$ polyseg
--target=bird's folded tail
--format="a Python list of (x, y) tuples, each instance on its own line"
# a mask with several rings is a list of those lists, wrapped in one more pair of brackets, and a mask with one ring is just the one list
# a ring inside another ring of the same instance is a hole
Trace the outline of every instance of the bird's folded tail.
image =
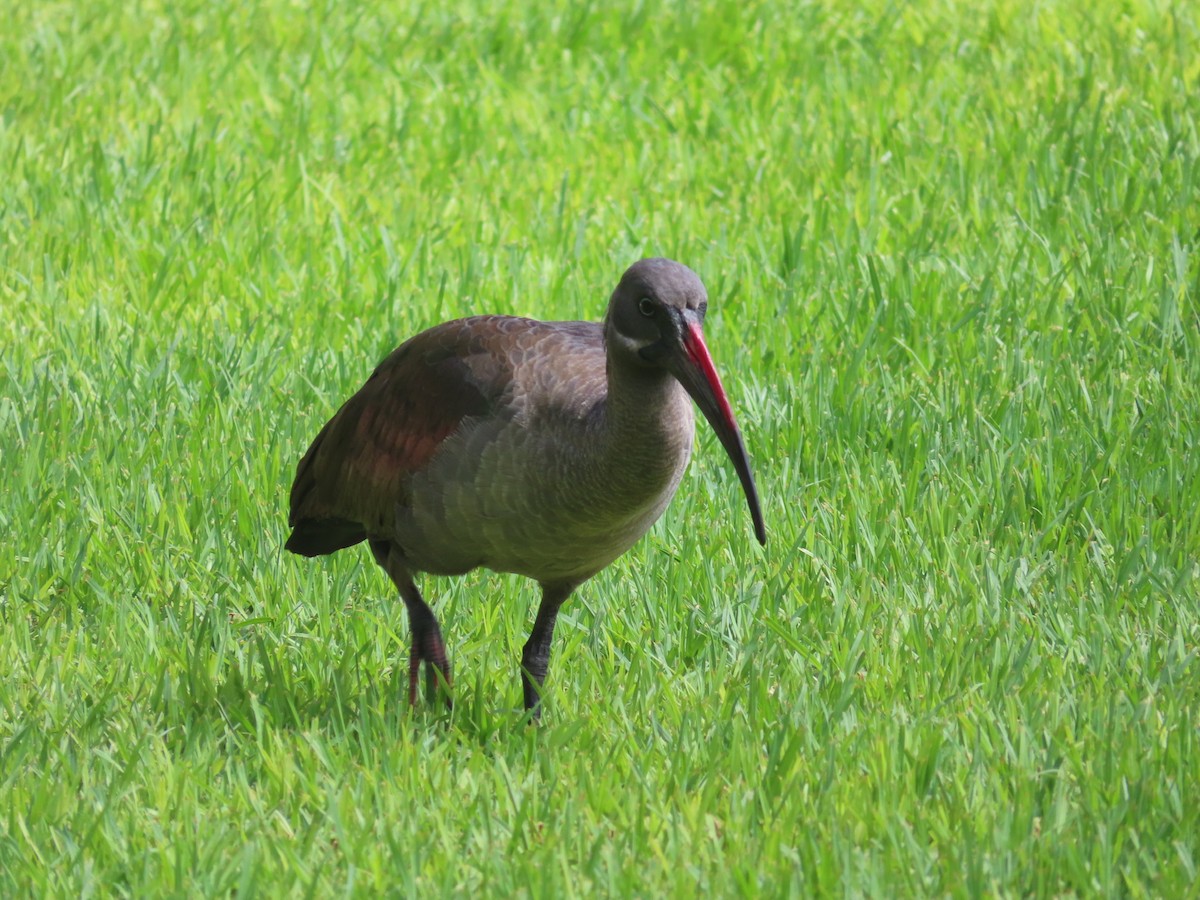
[(366, 533), (361, 524), (344, 519), (334, 518), (323, 519), (301, 519), (295, 523), (291, 534), (285, 545), (285, 549), (299, 555), (310, 557), (329, 554), (354, 545), (366, 539)]

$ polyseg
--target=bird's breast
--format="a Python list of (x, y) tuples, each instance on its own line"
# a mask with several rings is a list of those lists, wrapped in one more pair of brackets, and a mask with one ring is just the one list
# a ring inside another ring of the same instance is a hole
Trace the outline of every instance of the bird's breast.
[(481, 566), (547, 581), (588, 578), (630, 548), (658, 519), (678, 487), (690, 456), (694, 428), (691, 404), (684, 395), (641, 428), (620, 430), (586, 403), (553, 411), (514, 407), (509, 417), (489, 417), (465, 424), (428, 468), (413, 480), (410, 506), (397, 511), (397, 534), (413, 566), (426, 571), (451, 574)]

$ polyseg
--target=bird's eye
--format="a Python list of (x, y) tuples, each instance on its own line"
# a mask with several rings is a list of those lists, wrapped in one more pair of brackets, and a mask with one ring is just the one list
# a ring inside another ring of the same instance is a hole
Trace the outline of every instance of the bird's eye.
[(648, 298), (641, 298), (638, 303), (638, 309), (641, 314), (646, 317), (653, 317), (655, 313), (655, 307), (652, 301)]

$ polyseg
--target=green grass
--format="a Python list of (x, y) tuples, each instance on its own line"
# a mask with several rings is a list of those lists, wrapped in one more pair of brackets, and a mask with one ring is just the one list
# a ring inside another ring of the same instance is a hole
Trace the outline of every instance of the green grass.
[[(1197, 895), (1200, 876), (1200, 15), (1183, 3), (847, 3), (425, 4), (15, 2), (6, 5), (0, 50), (0, 895), (641, 895)], [(741, 418), (764, 497), (771, 543), (757, 548), (733, 471), (708, 433), (675, 502), (647, 539), (578, 592), (559, 620), (543, 728), (521, 725), (517, 663), (537, 595), (531, 583), (486, 573), (424, 584), (445, 626), (458, 680), (455, 710), (405, 707), (407, 622), (402, 604), (361, 549), (316, 562), (283, 555), (287, 491), (297, 458), (328, 416), (399, 340), (446, 317), (482, 311), (596, 319), (626, 264), (657, 253), (687, 261), (710, 286), (709, 342)]]

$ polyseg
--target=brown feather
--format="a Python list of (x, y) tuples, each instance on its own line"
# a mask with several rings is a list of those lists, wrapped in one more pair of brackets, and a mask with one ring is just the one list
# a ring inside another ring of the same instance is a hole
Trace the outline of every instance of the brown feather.
[(357, 543), (370, 535), (389, 532), (396, 506), (407, 503), (409, 479), (427, 464), (447, 437), (454, 433), (467, 417), (486, 416), (507, 387), (503, 371), (488, 363), (495, 359), (488, 336), (506, 330), (503, 317), (477, 317), (445, 323), (413, 337), (395, 350), (323, 428), (298, 465), (292, 490), (289, 523), (294, 529), (286, 548), (305, 555), (321, 555)]

